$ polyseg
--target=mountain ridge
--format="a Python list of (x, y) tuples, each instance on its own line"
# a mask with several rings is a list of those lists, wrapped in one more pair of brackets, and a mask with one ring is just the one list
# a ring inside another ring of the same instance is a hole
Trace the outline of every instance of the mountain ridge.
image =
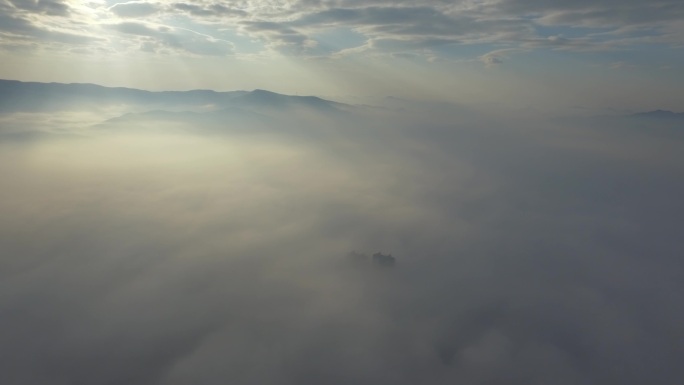
[(243, 107), (268, 108), (300, 107), (331, 111), (343, 111), (348, 105), (314, 96), (287, 95), (261, 89), (226, 91), (219, 91), (203, 89), (194, 89), (182, 91), (153, 91), (124, 87), (110, 87), (89, 83), (25, 82), (16, 80), (0, 79), (0, 111), (18, 111), (57, 110), (94, 105), (110, 105), (114, 104), (188, 106), (196, 106), (213, 105), (219, 108), (235, 106)]
[(657, 109), (651, 111), (636, 113), (629, 116), (639, 118), (660, 119), (684, 119), (684, 112), (678, 113), (668, 110)]

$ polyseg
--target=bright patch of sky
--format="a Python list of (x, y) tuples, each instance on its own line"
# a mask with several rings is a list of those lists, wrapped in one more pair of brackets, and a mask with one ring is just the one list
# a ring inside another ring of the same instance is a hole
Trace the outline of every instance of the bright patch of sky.
[(347, 28), (334, 28), (329, 30), (325, 30), (311, 34), (312, 39), (318, 42), (318, 47), (322, 53), (331, 54), (343, 50), (358, 47), (364, 45), (367, 39), (364, 35)]

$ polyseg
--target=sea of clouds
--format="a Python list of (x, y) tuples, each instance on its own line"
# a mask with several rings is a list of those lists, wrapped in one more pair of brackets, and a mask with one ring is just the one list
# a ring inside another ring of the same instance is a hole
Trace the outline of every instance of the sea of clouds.
[[(124, 113), (110, 109), (2, 113), (0, 149), (0, 380), (3, 384), (180, 384), (518, 384), (675, 385), (684, 377), (684, 293), (682, 251), (684, 135), (646, 122), (626, 126), (588, 120), (508, 119), (448, 106), (414, 108), (352, 108), (336, 113), (281, 109), (274, 113), (237, 114), (233, 111)], [(347, 253), (392, 253), (397, 263), (384, 267)]]

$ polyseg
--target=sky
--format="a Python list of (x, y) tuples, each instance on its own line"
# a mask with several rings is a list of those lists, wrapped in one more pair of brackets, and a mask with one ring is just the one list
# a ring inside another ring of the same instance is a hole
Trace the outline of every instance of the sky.
[(103, 2), (0, 0), (0, 385), (185, 385), (189, 384), (302, 385), (681, 385), (684, 374), (684, 248), (681, 234), (684, 223), (684, 95), (682, 63), (684, 5), (679, 1), (594, 0), (362, 1)]
[(301, 0), (265, 1), (133, 1), (129, 2), (45, 0), (20, 1), (4, 0), (0, 3), (0, 74), (1, 78), (34, 81), (80, 82), (158, 90), (203, 88), (225, 90), (264, 88), (287, 94), (317, 95), (336, 100), (372, 100), (388, 96), (482, 104), (501, 103), (517, 108), (616, 110), (633, 112), (658, 108), (682, 110), (677, 101), (684, 100), (684, 50), (684, 8), (679, 0), (633, 0), (557, 1), (531, 0), (407, 1)]

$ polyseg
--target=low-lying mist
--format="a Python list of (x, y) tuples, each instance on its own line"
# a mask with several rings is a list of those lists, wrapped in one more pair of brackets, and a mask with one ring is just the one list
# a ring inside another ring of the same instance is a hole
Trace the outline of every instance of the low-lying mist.
[[(684, 135), (642, 123), (629, 128), (590, 121), (549, 121), (494, 118), (442, 108), (418, 111), (363, 108), (321, 113), (283, 106), (270, 112), (232, 109), (116, 114), (88, 111), (3, 113), (0, 146), (0, 379), (3, 384), (590, 384), (678, 384), (684, 376), (684, 292), (682, 255)], [(357, 255), (380, 252), (397, 258), (395, 264), (379, 264)]]

